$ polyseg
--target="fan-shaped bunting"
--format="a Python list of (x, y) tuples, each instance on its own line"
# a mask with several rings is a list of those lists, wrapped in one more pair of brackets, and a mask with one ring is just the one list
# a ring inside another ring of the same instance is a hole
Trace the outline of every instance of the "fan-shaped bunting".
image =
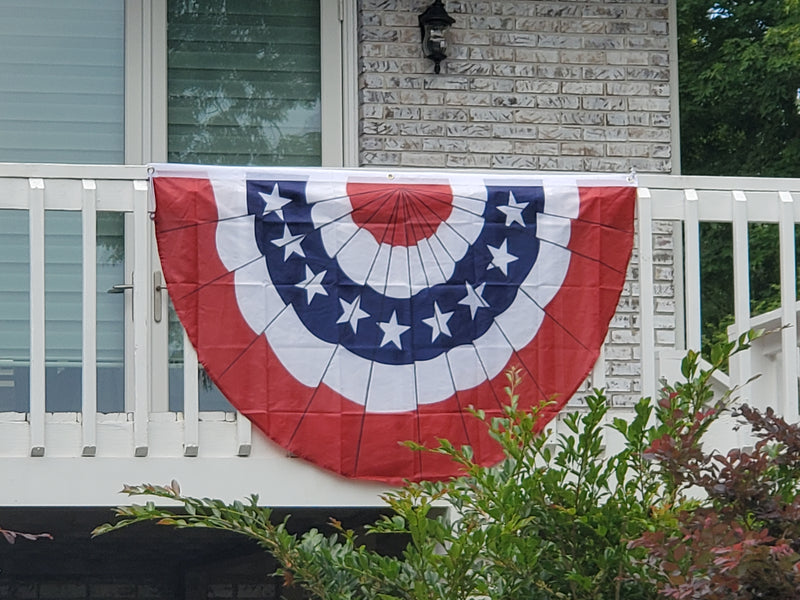
[(626, 176), (542, 176), (511, 173), (445, 173), (283, 168), (248, 168), (153, 165), (152, 185), (156, 202), (155, 223), (160, 256), (171, 299), (206, 371), (228, 400), (270, 438), (289, 451), (342, 475), (397, 483), (403, 479), (441, 478), (455, 474), (453, 465), (443, 457), (412, 451), (399, 443), (408, 439), (432, 446), (438, 437), (473, 446), (477, 460), (489, 464), (502, 458), (499, 449), (467, 407), (499, 415), (506, 401), (504, 369), (517, 365), (524, 375), (520, 398), (525, 407), (552, 399), (539, 420), (542, 427), (567, 401), (587, 375), (597, 357), (621, 291), (632, 246), (635, 188)]

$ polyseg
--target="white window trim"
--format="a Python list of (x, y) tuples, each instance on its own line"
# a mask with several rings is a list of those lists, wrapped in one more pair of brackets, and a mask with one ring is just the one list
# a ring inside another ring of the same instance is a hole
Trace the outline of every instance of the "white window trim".
[(148, 162), (161, 162), (166, 160), (167, 136), (167, 74), (166, 0), (126, 0), (125, 6), (125, 164), (144, 164)]
[[(167, 161), (167, 13), (166, 0), (125, 0), (125, 164), (141, 164)], [(356, 0), (320, 0), (321, 14), (321, 73), (322, 165), (330, 167), (357, 166), (358, 157), (357, 146), (357, 23)]]
[[(354, 167), (358, 166), (358, 87), (357, 0), (339, 0), (338, 7), (339, 37), (332, 42), (339, 51), (339, 65), (329, 67), (324, 61), (321, 66), (323, 73), (331, 73), (334, 78), (338, 75), (338, 81), (331, 93), (339, 94), (341, 98), (340, 114), (342, 120), (337, 130), (342, 133), (339, 142), (340, 154), (338, 161), (332, 155), (330, 163), (326, 161), (325, 151), (323, 150), (323, 166), (337, 166)], [(326, 39), (323, 35), (322, 58), (326, 56)], [(322, 17), (322, 31), (328, 30), (325, 26), (326, 18), (323, 13)], [(325, 124), (323, 120), (323, 148), (325, 147)], [(322, 6), (330, 6), (329, 2), (322, 0)], [(326, 97), (323, 91), (323, 104)]]

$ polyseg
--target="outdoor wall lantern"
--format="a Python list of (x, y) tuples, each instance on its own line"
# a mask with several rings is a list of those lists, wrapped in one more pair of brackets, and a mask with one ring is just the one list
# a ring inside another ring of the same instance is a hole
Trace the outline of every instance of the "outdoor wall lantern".
[(446, 11), (441, 0), (436, 0), (418, 17), (422, 36), (422, 43), (424, 55), (435, 62), (435, 73), (440, 74), (440, 62), (446, 58), (447, 46), (446, 32), (455, 21)]

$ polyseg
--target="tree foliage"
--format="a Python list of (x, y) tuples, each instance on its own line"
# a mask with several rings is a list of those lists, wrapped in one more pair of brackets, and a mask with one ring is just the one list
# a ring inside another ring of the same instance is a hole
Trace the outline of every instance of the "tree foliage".
[(682, 0), (677, 3), (678, 13), (682, 172), (686, 174), (747, 176), (800, 176), (800, 117), (798, 113), (797, 96), (800, 85), (800, 0), (754, 0), (747, 2), (732, 0)]
[[(800, 0), (756, 0), (745, 2), (734, 0), (680, 0), (677, 4), (678, 14), (679, 84), (682, 173), (693, 175), (800, 177)], [(714, 341), (727, 338), (726, 327), (733, 322), (732, 241), (730, 225), (704, 222), (701, 226), (701, 265), (704, 348), (707, 352)], [(750, 225), (750, 270), (751, 312), (757, 314), (779, 306), (779, 263), (777, 226), (755, 223)]]

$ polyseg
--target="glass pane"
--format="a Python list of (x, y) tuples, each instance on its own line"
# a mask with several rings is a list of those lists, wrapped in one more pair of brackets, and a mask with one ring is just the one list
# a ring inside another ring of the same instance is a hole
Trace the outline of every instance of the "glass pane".
[(46, 408), (47, 412), (81, 411), (82, 319), (82, 280), (81, 213), (77, 211), (45, 211), (45, 354), (46, 376)]
[(727, 339), (727, 326), (733, 323), (733, 250), (732, 227), (730, 223), (720, 223), (702, 222), (699, 229), (700, 237), (701, 303), (703, 330), (702, 335), (703, 353), (708, 357), (713, 344)]
[(124, 213), (99, 212), (97, 216), (97, 295), (97, 328), (96, 332), (97, 354), (97, 410), (104, 413), (124, 411), (124, 370), (125, 294), (109, 294), (108, 291), (112, 286), (123, 282), (125, 277), (124, 266)]
[[(169, 305), (169, 410), (175, 412), (183, 412), (183, 396), (184, 392), (183, 371), (183, 330), (171, 301)], [(199, 411), (214, 411), (235, 412), (235, 410), (210, 379), (201, 366), (198, 370), (198, 381)]]
[(27, 412), (29, 404), (30, 319), (30, 310), (29, 227), (28, 211), (22, 210), (0, 210), (0, 303), (0, 412)]
[(183, 330), (173, 306), (171, 299), (168, 299), (168, 378), (169, 410), (173, 412), (181, 412), (183, 408), (184, 385), (183, 376)]
[(319, 165), (321, 161), (320, 78), (320, 23), (319, 0), (264, 0), (260, 2), (245, 2), (170, 0), (168, 4), (168, 155), (171, 162), (215, 164), (282, 165)]
[(124, 0), (4, 0), (0, 5), (0, 48), (4, 49), (0, 67), (0, 162), (111, 163), (123, 164), (124, 157)]
[(780, 274), (780, 241), (778, 223), (749, 223), (748, 230), (751, 299), (750, 306), (752, 316), (762, 314), (780, 307), (781, 303)]
[[(77, 211), (46, 211), (45, 219), (45, 312), (46, 410), (50, 412), (80, 412), (82, 404), (82, 238), (81, 213)], [(96, 331), (97, 369), (97, 408), (99, 412), (123, 412), (124, 405), (124, 294), (107, 294), (109, 287), (124, 280), (124, 229), (122, 213), (98, 213), (96, 221), (97, 229), (96, 301), (97, 321)]]

